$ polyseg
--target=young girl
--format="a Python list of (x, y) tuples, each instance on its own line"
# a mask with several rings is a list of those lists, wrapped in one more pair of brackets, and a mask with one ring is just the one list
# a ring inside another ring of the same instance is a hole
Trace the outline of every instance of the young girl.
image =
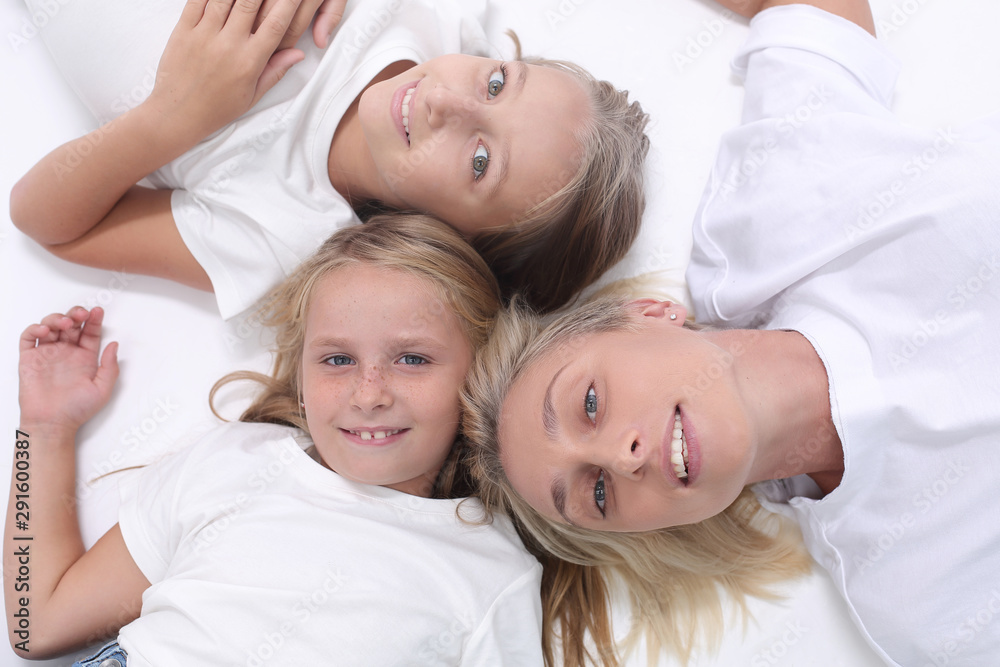
[[(359, 221), (358, 213), (376, 208), (428, 212), (458, 229), (484, 254), (506, 292), (522, 291), (541, 309), (556, 308), (623, 256), (637, 233), (643, 202), (641, 169), (647, 146), (644, 112), (624, 94), (571, 64), (539, 60), (506, 62), (464, 54), (484, 52), (486, 37), (466, 6), (451, 2), (368, 0), (349, 7), (325, 54), (310, 45), (274, 52), (296, 10), (298, 0), (279, 0), (259, 19), (256, 3), (201, 2), (180, 3), (73, 3), (60, 9), (46, 28), (51, 51), (97, 117), (113, 121), (53, 151), (24, 176), (12, 192), (12, 219), (18, 227), (61, 258), (89, 265), (165, 277), (215, 293), (224, 318), (246, 309), (311, 253), (333, 230)], [(134, 79), (93, 80), (115, 75), (123, 60)], [(140, 85), (156, 69), (151, 94)], [(168, 41), (163, 29), (177, 19), (181, 17)], [(161, 51), (144, 72), (136, 65)], [(135, 185), (146, 176), (155, 189)]]
[(262, 390), (239, 422), (219, 426), (182, 451), (123, 480), (119, 522), (89, 550), (84, 551), (73, 505), (75, 433), (107, 402), (117, 376), (117, 343), (109, 344), (97, 363), (103, 311), (76, 308), (26, 328), (21, 340), (20, 385), (21, 420), (14, 467), (31, 471), (26, 481), (15, 475), (5, 538), (5, 591), (12, 646), (22, 657), (61, 655), (117, 632), (117, 641), (85, 665), (112, 658), (129, 665), (233, 664), (541, 664), (539, 564), (525, 552), (507, 521), (478, 526), (477, 502), (456, 500), (470, 492), (461, 458), (459, 390), (476, 346), (483, 341), (498, 303), (497, 287), (484, 262), (455, 232), (433, 221), (393, 217), (340, 231), (268, 298), (263, 310), (276, 335), (273, 375), (242, 373), (219, 382), (251, 377)]

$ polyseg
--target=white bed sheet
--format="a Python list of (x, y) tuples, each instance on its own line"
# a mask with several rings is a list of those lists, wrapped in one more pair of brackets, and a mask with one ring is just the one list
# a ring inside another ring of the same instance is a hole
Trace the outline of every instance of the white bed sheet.
[[(104, 472), (150, 461), (184, 445), (187, 436), (211, 423), (206, 396), (213, 382), (231, 369), (266, 369), (269, 359), (259, 340), (260, 328), (245, 318), (221, 322), (210, 295), (159, 280), (74, 266), (49, 256), (14, 229), (5, 210), (0, 223), (0, 263), (3, 313), (0, 340), (0, 413), (5, 430), (0, 447), (0, 477), (7, 482), (17, 423), (17, 340), (22, 328), (46, 314), (79, 304), (106, 308), (106, 340), (121, 341), (122, 374), (110, 405), (81, 434), (78, 451), (81, 521), (85, 543), (92, 544), (116, 519), (118, 476), (95, 479)], [(720, 132), (738, 121), (742, 90), (728, 72), (728, 59), (747, 32), (745, 20), (726, 15), (710, 0), (617, 0), (491, 0), (488, 28), (500, 53), (511, 54), (503, 29), (516, 28), (527, 53), (573, 60), (632, 92), (652, 115), (646, 222), (634, 250), (601, 282), (655, 271), (662, 290), (684, 301), (683, 272), (690, 246), (689, 228)], [(994, 42), (1000, 4), (984, 0), (872, 0), (882, 39), (905, 64), (893, 107), (906, 121), (933, 126), (948, 126), (1000, 109), (1000, 92), (995, 83), (1000, 50)], [(3, 90), (0, 189), (6, 196), (16, 179), (48, 150), (93, 128), (95, 122), (63, 81), (36, 32), (49, 17), (30, 17), (19, 1), (11, 0), (0, 6), (0, 28), (6, 40), (0, 52)], [(717, 654), (699, 654), (691, 665), (867, 667), (880, 664), (858, 635), (825, 573), (786, 586), (787, 598), (779, 603), (753, 602), (754, 620), (744, 634), (736, 624)], [(226, 413), (234, 418), (246, 397), (230, 392)], [(8, 649), (0, 649), (0, 665), (27, 665)], [(626, 626), (626, 611), (618, 609), (619, 630)], [(70, 0), (52, 0), (53, 13)], [(70, 664), (67, 658), (34, 664)]]

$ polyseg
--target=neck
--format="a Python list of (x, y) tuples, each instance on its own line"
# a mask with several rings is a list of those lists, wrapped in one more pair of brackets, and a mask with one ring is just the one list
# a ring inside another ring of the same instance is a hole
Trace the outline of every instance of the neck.
[[(713, 334), (734, 354), (734, 369), (757, 430), (758, 447), (748, 483), (807, 474), (818, 484), (825, 495), (839, 485), (843, 472), (843, 448), (831, 418), (829, 386), (826, 370), (816, 351), (805, 337), (793, 331), (732, 330)], [(764, 395), (768, 400), (759, 400)]]
[(354, 208), (375, 197), (369, 184), (372, 179), (368, 176), (373, 170), (370, 155), (358, 115), (359, 96), (347, 110), (338, 125), (333, 137), (328, 158), (328, 172), (331, 184)]
[(362, 92), (355, 98), (342, 117), (335, 131), (328, 156), (328, 173), (332, 186), (355, 208), (372, 199), (382, 199), (383, 192), (378, 175), (359, 117), (359, 105), (364, 92), (372, 85), (395, 76), (413, 67), (415, 63), (408, 61), (397, 61), (386, 67), (367, 84)]

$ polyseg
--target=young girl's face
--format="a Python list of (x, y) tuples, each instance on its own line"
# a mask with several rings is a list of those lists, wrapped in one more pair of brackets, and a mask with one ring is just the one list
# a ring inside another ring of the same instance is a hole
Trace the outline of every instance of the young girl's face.
[(333, 272), (316, 285), (308, 308), (302, 364), (302, 397), (308, 428), (321, 458), (326, 466), (353, 481), (384, 486), (415, 495), (428, 496), (456, 436), (460, 413), (459, 392), (474, 355), (459, 320), (431, 282), (406, 272), (355, 262)]
[(360, 100), (359, 117), (382, 190), (381, 200), (398, 208), (420, 210), (438, 217), (470, 237), (487, 227), (505, 226), (523, 218), (526, 211), (563, 187), (580, 168), (582, 149), (576, 138), (590, 112), (589, 96), (574, 75), (552, 68), (459, 55), (450, 55), (433, 59), (368, 88)]

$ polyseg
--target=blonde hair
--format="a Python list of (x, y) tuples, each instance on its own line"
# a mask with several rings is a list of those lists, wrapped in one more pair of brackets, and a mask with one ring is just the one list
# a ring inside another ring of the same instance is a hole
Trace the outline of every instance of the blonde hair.
[[(810, 562), (796, 530), (788, 523), (764, 511), (748, 488), (724, 512), (700, 523), (641, 533), (612, 533), (586, 530), (548, 520), (533, 509), (512, 486), (503, 469), (498, 435), (502, 406), (511, 387), (537, 359), (555, 353), (571, 354), (585, 336), (603, 332), (636, 330), (625, 299), (615, 296), (598, 299), (568, 314), (543, 330), (537, 317), (516, 302), (499, 316), (489, 343), (481, 349), (467, 381), (463, 399), (465, 414), (464, 430), (472, 449), (472, 474), (485, 507), (491, 512), (502, 511), (515, 517), (529, 546), (575, 566), (577, 577), (586, 578), (586, 594), (574, 600), (567, 596), (546, 606), (548, 630), (556, 618), (563, 624), (561, 636), (567, 664), (583, 665), (586, 660), (607, 666), (617, 660), (610, 629), (608, 577), (613, 573), (623, 579), (633, 610), (633, 625), (624, 645), (630, 650), (639, 638), (645, 636), (651, 664), (663, 649), (686, 661), (699, 636), (709, 645), (718, 644), (724, 619), (721, 592), (727, 592), (743, 605), (746, 596), (774, 597), (771, 588), (780, 581), (808, 572)], [(567, 634), (567, 625), (577, 632), (584, 628), (596, 631), (597, 658), (588, 652), (580, 635)]]
[(522, 58), (520, 43), (515, 34), (509, 31), (516, 48), (515, 59), (529, 64), (557, 69), (573, 76), (586, 90), (590, 99), (590, 109), (577, 138), (583, 149), (581, 164), (575, 173), (554, 175), (552, 193), (534, 205), (527, 213), (505, 228), (484, 230), (471, 241), (485, 258), (498, 279), (505, 298), (517, 294), (539, 312), (549, 312), (567, 303), (624, 256), (637, 236), (645, 204), (643, 176), (643, 167), (650, 143), (645, 130), (649, 118), (638, 102), (629, 102), (627, 91), (618, 90), (611, 83), (597, 79), (582, 67), (566, 61), (536, 58)]
[[(261, 300), (257, 313), (260, 323), (272, 328), (274, 334), (273, 367), (270, 375), (249, 371), (234, 372), (220, 379), (211, 390), (210, 403), (215, 414), (214, 399), (219, 389), (233, 381), (250, 380), (260, 385), (260, 392), (240, 417), (240, 421), (284, 424), (309, 432), (301, 406), (300, 376), (307, 313), (316, 286), (330, 273), (349, 264), (363, 263), (410, 273), (435, 285), (460, 322), (473, 350), (485, 343), (500, 303), (496, 281), (483, 260), (453, 229), (428, 216), (412, 214), (378, 215), (365, 223), (340, 230), (329, 239), (289, 277)], [(437, 479), (432, 494), (436, 497), (459, 497), (469, 495), (471, 488), (467, 480), (462, 481), (464, 444), (460, 433), (456, 444)]]

